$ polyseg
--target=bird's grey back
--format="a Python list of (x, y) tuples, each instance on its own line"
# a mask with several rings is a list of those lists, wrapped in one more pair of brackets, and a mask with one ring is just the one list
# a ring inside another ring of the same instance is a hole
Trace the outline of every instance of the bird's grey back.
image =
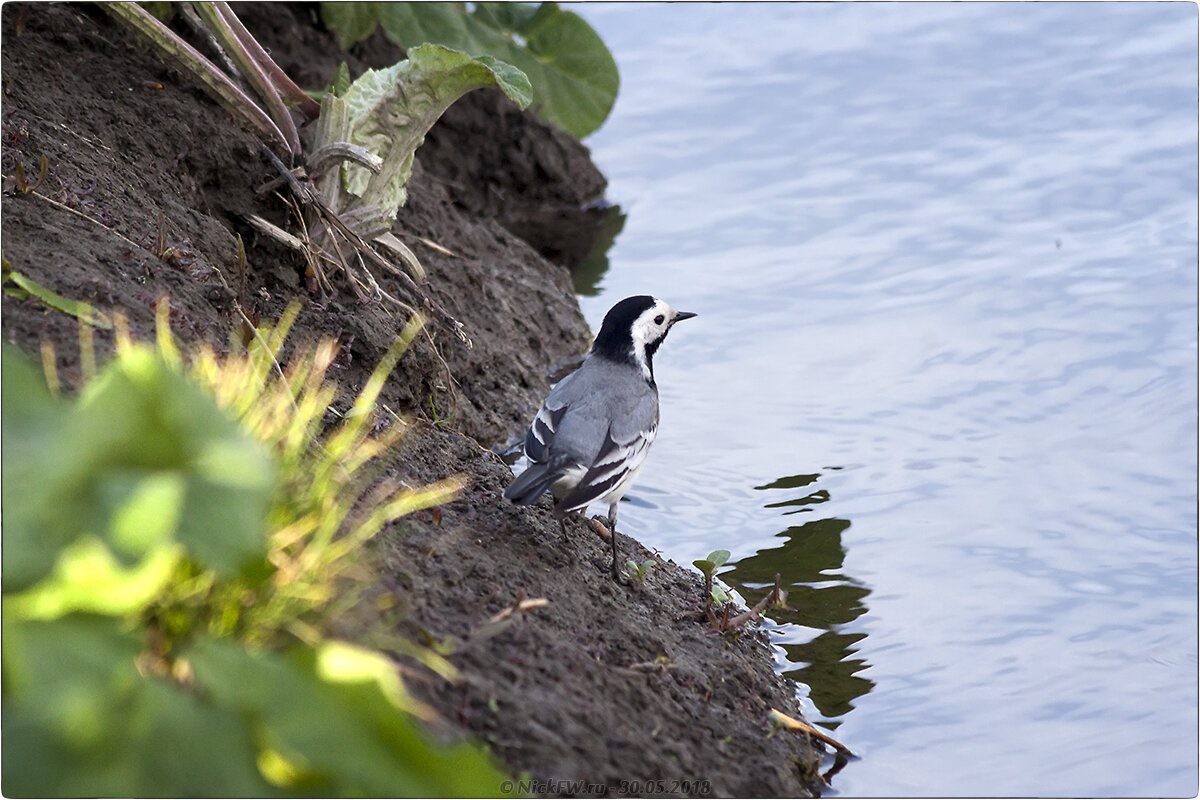
[(548, 461), (590, 466), (595, 460), (601, 446), (609, 435), (618, 445), (631, 442), (647, 430), (656, 427), (658, 420), (658, 389), (625, 365), (592, 353), (578, 370), (559, 383), (546, 398), (543, 408), (552, 414), (562, 413), (547, 449)]

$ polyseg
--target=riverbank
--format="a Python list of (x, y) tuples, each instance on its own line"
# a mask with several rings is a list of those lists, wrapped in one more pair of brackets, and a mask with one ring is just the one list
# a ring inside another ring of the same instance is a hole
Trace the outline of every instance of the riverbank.
[[(618, 587), (605, 572), (607, 543), (581, 522), (565, 547), (547, 504), (517, 509), (499, 497), (512, 474), (492, 449), (518, 436), (548, 388), (550, 371), (586, 350), (590, 336), (573, 294), (566, 260), (587, 249), (583, 205), (602, 197), (605, 182), (581, 145), (491, 92), (475, 92), (451, 108), (419, 151), (408, 198), (394, 232), (418, 254), (430, 277), (424, 289), (466, 327), (473, 348), (431, 328), (402, 359), (380, 401), (413, 421), (389, 468), (414, 484), (463, 473), (469, 484), (456, 502), (400, 520), (386, 529), (373, 549), (380, 580), (367, 597), (400, 604), (402, 620), (387, 630), (441, 646), (462, 677), (453, 685), (410, 666), (404, 675), (413, 692), (438, 711), (440, 735), (470, 734), (485, 742), (511, 772), (554, 783), (531, 787), (540, 794), (588, 793), (574, 779), (622, 795), (671, 794), (799, 797), (813, 792), (815, 756), (803, 740), (768, 721), (770, 707), (798, 716), (793, 687), (774, 673), (769, 645), (751, 631), (736, 637), (716, 633), (701, 611), (702, 583), (698, 574), (667, 561), (651, 569), (643, 583)], [(134, 335), (151, 339), (156, 297), (170, 295), (173, 327), (180, 338), (225, 342), (232, 324), (238, 234), (245, 240), (248, 306), (267, 320), (296, 296), (307, 298), (292, 341), (335, 335), (342, 344), (334, 374), (348, 398), (357, 392), (402, 324), (386, 307), (358, 302), (349, 291), (321, 303), (306, 292), (301, 260), (247, 226), (249, 213), (288, 225), (284, 204), (255, 190), (272, 177), (253, 138), (234, 127), (221, 109), (93, 7), (8, 5), (3, 10), (3, 175), (35, 176), (45, 155), (47, 176), (30, 194), (4, 184), (3, 255), (19, 271), (62, 294), (107, 309), (124, 309)], [(320, 86), (343, 58), (354, 72), (395, 63), (401, 54), (378, 35), (344, 55), (317, 23), (312, 6), (247, 5), (236, 10), (285, 70), (304, 86)], [(60, 373), (69, 385), (80, 378), (75, 319), (6, 295), (3, 300), (3, 336), (33, 355), (44, 340), (54, 344)], [(384, 622), (361, 612), (338, 622), (341, 636), (366, 642)], [(639, 562), (652, 556), (630, 539), (623, 545)], [(497, 619), (523, 599), (547, 601)], [(102, 331), (96, 334), (100, 354), (110, 344)]]

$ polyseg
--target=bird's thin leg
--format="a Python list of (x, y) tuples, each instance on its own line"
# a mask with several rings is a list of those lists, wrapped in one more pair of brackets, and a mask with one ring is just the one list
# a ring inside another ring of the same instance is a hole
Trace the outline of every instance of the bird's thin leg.
[(619, 552), (616, 528), (617, 519), (618, 503), (614, 502), (609, 507), (609, 512), (610, 532), (612, 547), (612, 573), (614, 578), (619, 580), (620, 574), (618, 565), (619, 561)]
[(552, 510), (554, 517), (558, 520), (562, 537), (562, 544), (565, 545), (568, 543), (568, 534), (565, 519), (567, 515), (565, 511), (560, 506), (556, 498), (552, 505)]
[(575, 563), (575, 558), (573, 552), (569, 546), (569, 540), (566, 521), (567, 512), (562, 511), (556, 501), (553, 507), (553, 512), (560, 525), (562, 550), (564, 552), (569, 563)]

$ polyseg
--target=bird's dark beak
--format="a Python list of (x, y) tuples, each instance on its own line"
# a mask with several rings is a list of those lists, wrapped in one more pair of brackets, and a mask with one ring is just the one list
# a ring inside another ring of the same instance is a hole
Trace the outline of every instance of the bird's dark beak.
[(693, 312), (676, 312), (671, 324), (684, 320), (692, 318), (697, 316), (697, 314)]

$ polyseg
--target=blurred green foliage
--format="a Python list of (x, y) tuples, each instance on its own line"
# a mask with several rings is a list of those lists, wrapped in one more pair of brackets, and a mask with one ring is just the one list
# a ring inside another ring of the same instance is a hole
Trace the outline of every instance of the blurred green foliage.
[[(49, 573), (62, 549), (84, 535), (98, 536), (121, 565), (142, 563), (178, 542), (206, 566), (225, 576), (266, 555), (262, 526), (274, 486), (275, 468), (267, 453), (196, 386), (146, 348), (124, 352), (70, 404), (53, 404), (46, 389), (31, 386), (28, 368), (4, 369), (3, 437), (6, 445), (3, 496), (6, 511), (4, 581), (5, 592), (24, 589)], [(10, 406), (10, 389), (22, 402)]]
[(388, 519), (451, 496), (455, 483), (409, 491), (374, 480), (362, 469), (395, 438), (373, 434), (377, 392), (420, 322), (409, 325), (339, 428), (326, 439), (316, 436), (333, 391), (323, 380), (335, 350), (331, 342), (296, 354), (286, 373), (275, 361), (295, 309), (273, 330), (257, 331), (250, 348), (221, 359), (202, 349), (183, 360), (166, 327), (166, 306), (161, 304), (158, 349), (131, 343), (118, 325), (118, 353), (73, 401), (53, 396), (36, 370), (11, 348), (3, 350), (3, 710), (2, 791), (7, 796), (495, 796), (503, 775), (471, 745), (435, 746), (425, 740), (412, 715), (432, 713), (408, 695), (391, 660), (376, 650), (324, 637), (319, 621), (356, 563), (356, 549)]

